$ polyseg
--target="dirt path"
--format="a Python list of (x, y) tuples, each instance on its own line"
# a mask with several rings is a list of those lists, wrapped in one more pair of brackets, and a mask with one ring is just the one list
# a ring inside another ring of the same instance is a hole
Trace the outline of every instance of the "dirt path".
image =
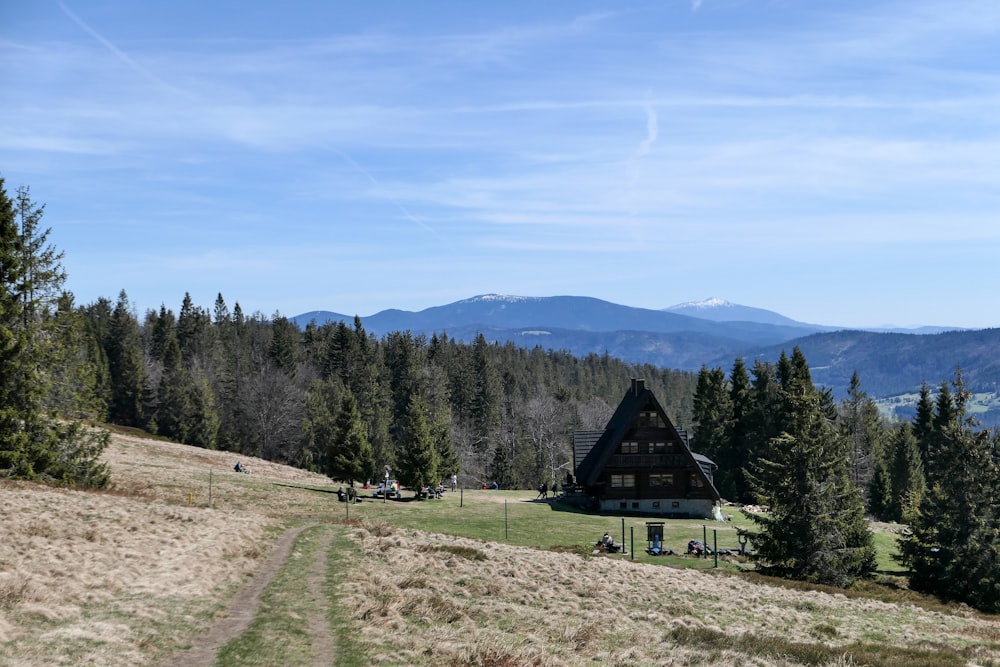
[(324, 667), (335, 664), (336, 648), (334, 638), (330, 630), (329, 611), (329, 598), (326, 585), (326, 575), (328, 567), (329, 549), (333, 539), (332, 533), (328, 532), (315, 553), (315, 558), (308, 582), (308, 595), (319, 603), (314, 611), (308, 617), (310, 632), (313, 639), (313, 667)]
[[(229, 604), (222, 618), (218, 620), (207, 634), (195, 638), (190, 648), (177, 652), (163, 663), (163, 667), (210, 667), (215, 664), (218, 650), (223, 646), (244, 633), (257, 615), (263, 593), (284, 566), (296, 539), (303, 531), (315, 525), (307, 525), (286, 531), (277, 542), (264, 565), (251, 581), (238, 591)], [(320, 605), (320, 609), (308, 618), (315, 648), (313, 665), (333, 664), (332, 656), (335, 650), (335, 642), (330, 632), (326, 605)], [(328, 535), (317, 551), (309, 580), (307, 594), (318, 600), (327, 599), (325, 592), (325, 574), (332, 535)]]

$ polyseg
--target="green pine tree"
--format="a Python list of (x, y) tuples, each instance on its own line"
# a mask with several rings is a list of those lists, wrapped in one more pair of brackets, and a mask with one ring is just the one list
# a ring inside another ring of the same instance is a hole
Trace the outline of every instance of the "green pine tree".
[(729, 389), (722, 369), (717, 367), (710, 370), (703, 365), (698, 373), (695, 394), (693, 399), (695, 428), (692, 434), (698, 450), (711, 458), (719, 458), (719, 452), (725, 448), (724, 442), (731, 415)]
[(501, 442), (497, 446), (494, 451), (490, 467), (490, 477), (499, 488), (504, 489), (514, 488), (515, 484), (515, 479), (512, 459), (509, 447), (506, 443)]
[(864, 522), (864, 509), (858, 489), (850, 480), (847, 445), (832, 425), (830, 398), (813, 386), (807, 363), (798, 347), (790, 358), (782, 353), (778, 366), (782, 433), (769, 443), (769, 456), (755, 461), (751, 478), (757, 495), (770, 508), (766, 514), (747, 513), (748, 518), (758, 527), (749, 533), (759, 568), (767, 574), (838, 586), (847, 586), (856, 578), (869, 575), (875, 568), (875, 552), (871, 535)]
[(144, 397), (146, 390), (146, 372), (139, 327), (126, 293), (122, 289), (112, 315), (106, 351), (111, 379), (112, 394), (109, 409), (109, 416), (112, 422), (120, 425), (141, 427), (145, 425)]
[[(342, 396), (340, 406), (330, 432), (326, 459), (327, 465), (327, 473), (332, 479), (345, 481), (353, 486), (355, 481), (370, 479), (374, 472), (374, 460), (371, 446), (368, 440), (366, 430), (353, 395), (346, 392)], [(322, 429), (316, 434), (322, 438)]]
[(931, 466), (927, 472), (927, 488), (910, 520), (910, 530), (900, 540), (901, 558), (911, 568), (910, 587), (916, 590), (967, 603), (987, 613), (1000, 613), (1000, 513), (995, 500), (1000, 489), (1000, 467), (995, 453), (1000, 443), (988, 430), (977, 430), (978, 424), (966, 411), (970, 395), (958, 370), (953, 382), (954, 394), (944, 382), (937, 398), (928, 455)]
[[(846, 400), (841, 402), (838, 414), (839, 427), (848, 444), (851, 480), (871, 502), (869, 494), (873, 487), (873, 477), (878, 473), (880, 468), (883, 479), (879, 481), (881, 492), (886, 493), (888, 489), (888, 466), (886, 460), (886, 454), (888, 434), (884, 422), (874, 401), (861, 388), (861, 383), (858, 373), (853, 372)], [(873, 500), (879, 511), (869, 502), (870, 510), (879, 517), (885, 511), (888, 495)]]
[(753, 453), (751, 434), (750, 414), (752, 409), (750, 380), (743, 358), (736, 358), (730, 373), (730, 402), (732, 414), (726, 439), (728, 449), (719, 459), (718, 483), (720, 492), (723, 496), (740, 503), (752, 503), (754, 499), (746, 473)]
[(397, 457), (398, 479), (403, 485), (416, 489), (431, 485), (436, 485), (439, 481), (437, 450), (427, 418), (427, 407), (421, 396), (416, 394), (411, 399), (407, 417), (407, 421)]
[(919, 447), (910, 424), (903, 422), (897, 426), (891, 441), (892, 454), (891, 471), (891, 504), (888, 509), (887, 518), (893, 521), (908, 523), (910, 518), (919, 506), (926, 489), (926, 485)]
[(34, 376), (36, 367), (28, 357), (29, 332), (24, 325), (21, 309), (20, 287), (24, 281), (23, 259), (20, 250), (20, 236), (13, 202), (7, 195), (2, 177), (0, 180), (0, 475), (22, 477), (34, 476), (34, 464), (29, 455), (29, 434), (25, 427), (24, 417), (31, 418), (37, 409), (32, 400), (36, 387)]
[(106, 433), (94, 432), (75, 424), (67, 425), (49, 418), (44, 402), (57, 374), (49, 365), (57, 363), (63, 350), (58, 346), (58, 303), (70, 304), (69, 295), (61, 290), (65, 275), (60, 264), (62, 257), (48, 242), (49, 231), (39, 228), (43, 208), (31, 202), (27, 188), (18, 189), (16, 204), (10, 199), (0, 177), (0, 476), (34, 479), (68, 485), (105, 486), (108, 482), (107, 467), (98, 461), (108, 441)]

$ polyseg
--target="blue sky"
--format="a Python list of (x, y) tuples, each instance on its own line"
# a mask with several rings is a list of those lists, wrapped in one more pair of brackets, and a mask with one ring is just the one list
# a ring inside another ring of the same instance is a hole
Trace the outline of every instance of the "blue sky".
[(45, 207), (51, 241), (65, 253), (68, 286), (81, 304), (126, 291), (139, 313), (162, 304), (177, 311), (187, 291), (198, 305), (210, 309), (218, 293), (247, 312), (291, 315), (321, 309), (365, 316), (387, 308), (418, 310), (489, 292), (526, 296), (583, 295), (650, 309), (716, 296), (809, 322), (849, 326), (907, 325), (1000, 326), (1000, 4), (992, 0), (837, 1), (793, 0), (697, 0), (504, 2), (172, 2), (0, 0), (0, 170), (9, 191), (24, 184)]

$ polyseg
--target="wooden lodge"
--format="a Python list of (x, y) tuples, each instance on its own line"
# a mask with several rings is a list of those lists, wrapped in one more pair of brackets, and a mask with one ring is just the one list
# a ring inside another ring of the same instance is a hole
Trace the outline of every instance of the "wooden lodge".
[(632, 379), (631, 386), (603, 431), (577, 431), (574, 435), (575, 496), (588, 508), (600, 511), (657, 515), (673, 518), (713, 518), (721, 498), (713, 483), (714, 462), (691, 451), (685, 431), (676, 429), (653, 394), (642, 379)]

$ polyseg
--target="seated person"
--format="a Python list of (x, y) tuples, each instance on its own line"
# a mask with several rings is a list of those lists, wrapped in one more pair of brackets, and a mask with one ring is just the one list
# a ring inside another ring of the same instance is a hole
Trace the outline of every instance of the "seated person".
[(697, 556), (701, 556), (705, 554), (712, 553), (708, 546), (697, 540), (690, 540), (687, 546), (687, 553), (696, 555)]
[(620, 547), (614, 541), (608, 532), (607, 534), (606, 532), (598, 544), (599, 548), (610, 553), (615, 553), (619, 551)]
[(234, 471), (239, 472), (243, 471), (242, 470), (241, 462), (239, 461), (238, 460), (234, 466)]
[(338, 501), (342, 502), (346, 500), (346, 495), (342, 486), (340, 486), (337, 492), (338, 500)]

